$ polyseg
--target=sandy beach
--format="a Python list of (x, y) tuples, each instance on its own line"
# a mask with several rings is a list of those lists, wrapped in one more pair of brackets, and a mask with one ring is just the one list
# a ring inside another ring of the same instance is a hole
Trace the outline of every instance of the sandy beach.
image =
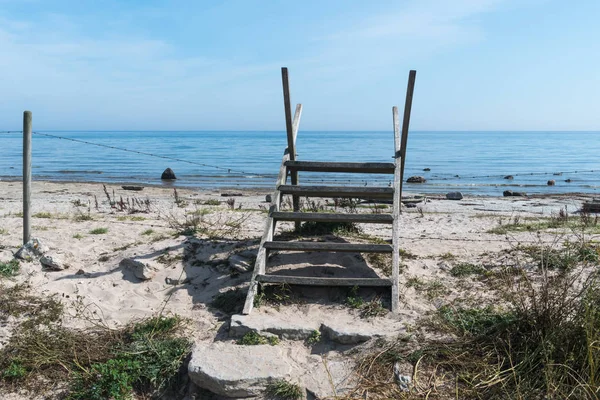
[[(106, 185), (108, 196), (118, 204), (111, 206), (102, 184), (34, 182), (32, 198), (32, 236), (38, 239), (69, 267), (59, 271), (44, 270), (38, 261), (22, 262), (17, 276), (1, 279), (5, 287), (27, 282), (33, 293), (42, 296), (58, 296), (66, 308), (64, 324), (78, 328), (97, 320), (114, 328), (157, 313), (176, 314), (189, 319), (189, 337), (198, 345), (228, 340), (229, 317), (208, 305), (220, 293), (249, 284), (251, 272), (233, 268), (229, 260), (235, 254), (252, 260), (261, 238), (268, 204), (264, 199), (268, 191), (219, 190), (177, 190), (177, 199), (172, 188), (146, 187), (141, 191), (130, 191), (116, 185)], [(371, 327), (380, 327), (381, 336), (396, 336), (406, 331), (421, 317), (456, 298), (484, 302), (491, 296), (485, 282), (455, 277), (448, 272), (457, 264), (476, 264), (491, 269), (506, 261), (506, 251), (520, 244), (557, 243), (575, 234), (566, 230), (500, 231), (498, 227), (519, 223), (546, 220), (564, 211), (573, 216), (591, 196), (574, 194), (530, 197), (466, 197), (459, 201), (446, 200), (443, 196), (430, 196), (413, 208), (403, 208), (401, 219), (401, 247), (404, 251), (401, 275), (401, 310), (396, 316), (390, 313), (370, 320)], [(299, 303), (276, 307), (266, 304), (252, 313), (312, 325), (335, 318), (350, 326), (362, 323), (358, 311), (349, 309), (332, 295), (310, 293)], [(333, 345), (320, 353), (313, 353), (301, 342), (284, 339), (280, 345), (297, 370), (306, 371), (298, 379), (314, 392), (327, 393), (331, 391), (315, 371), (325, 358), (349, 375), (335, 383), (341, 387), (350, 385), (351, 358), (345, 354), (347, 346)], [(275, 255), (274, 269), (306, 268), (317, 265), (334, 276), (383, 276), (383, 272), (367, 258), (313, 252), (302, 262), (293, 255)], [(17, 182), (0, 182), (0, 261), (9, 262), (22, 243), (21, 184)], [(127, 258), (143, 260), (153, 267), (152, 278), (142, 281), (120, 263)], [(374, 238), (389, 240), (391, 231), (387, 226), (365, 225), (360, 227), (365, 241)], [(177, 227), (190, 215), (199, 216), (201, 230), (193, 236), (179, 235)], [(356, 212), (384, 212), (388, 206), (358, 203)], [(0, 350), (11, 337), (11, 323), (0, 326)], [(292, 223), (282, 223), (276, 227), (279, 234), (293, 229)], [(423, 289), (413, 282), (437, 283), (436, 290)]]

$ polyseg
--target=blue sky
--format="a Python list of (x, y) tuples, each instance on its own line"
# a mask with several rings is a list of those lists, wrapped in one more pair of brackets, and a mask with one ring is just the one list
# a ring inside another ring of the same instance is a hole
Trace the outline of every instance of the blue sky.
[(23, 110), (31, 109), (36, 129), (153, 130), (284, 130), (280, 67), (289, 67), (293, 103), (304, 103), (301, 130), (390, 130), (392, 105), (403, 107), (408, 70), (418, 70), (411, 127), (415, 130), (600, 130), (600, 1), (596, 0), (416, 0), (412, 1), (306, 0), (300, 2), (259, 0), (216, 1), (92, 0), (0, 0), (0, 128), (18, 128)]

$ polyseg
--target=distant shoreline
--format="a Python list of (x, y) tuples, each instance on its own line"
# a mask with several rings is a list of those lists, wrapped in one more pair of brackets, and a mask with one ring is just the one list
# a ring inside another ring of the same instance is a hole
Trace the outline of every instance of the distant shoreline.
[[(172, 189), (207, 192), (237, 191), (247, 194), (252, 193), (257, 194), (269, 194), (275, 190), (275, 183), (271, 188), (267, 187), (228, 186), (208, 187), (199, 186), (177, 185), (177, 182), (151, 183), (142, 183), (134, 181), (113, 181), (59, 180), (37, 179), (33, 178), (33, 185), (37, 182), (46, 184), (79, 185), (106, 185), (111, 187), (132, 186), (138, 186), (156, 189), (164, 189), (168, 190)], [(558, 192), (554, 193), (532, 193), (525, 196), (503, 196), (502, 192), (497, 195), (465, 193), (463, 198), (502, 198), (518, 200), (519, 199), (529, 199), (536, 198), (540, 199), (553, 198), (563, 198), (576, 197), (591, 198), (600, 197), (600, 195), (595, 193), (579, 192)], [(403, 188), (403, 195), (409, 196), (420, 195), (432, 199), (445, 199), (446, 192), (432, 193), (427, 193), (420, 191), (412, 190), (413, 187), (406, 188), (406, 183)], [(0, 179), (0, 184), (7, 183), (20, 183), (23, 179)]]

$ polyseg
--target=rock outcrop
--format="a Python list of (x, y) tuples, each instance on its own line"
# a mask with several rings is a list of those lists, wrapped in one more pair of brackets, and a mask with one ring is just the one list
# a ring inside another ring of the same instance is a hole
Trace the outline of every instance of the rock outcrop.
[(283, 348), (279, 346), (261, 345), (250, 346), (234, 345), (223, 342), (197, 344), (194, 348), (188, 367), (189, 378), (198, 386), (219, 395), (228, 397), (237, 398), (251, 397), (261, 395), (269, 383), (288, 378), (292, 375), (293, 368), (288, 362)]

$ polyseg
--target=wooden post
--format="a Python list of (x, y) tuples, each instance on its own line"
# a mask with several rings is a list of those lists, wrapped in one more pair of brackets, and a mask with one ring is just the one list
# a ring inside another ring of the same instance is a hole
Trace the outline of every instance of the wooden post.
[[(292, 115), (289, 82), (288, 70), (286, 67), (282, 67), (282, 78), (284, 102), (286, 125), (288, 147), (287, 149), (290, 156), (290, 160), (292, 161), (296, 160), (296, 154), (294, 126)], [(291, 171), (291, 182), (293, 186), (298, 184), (298, 171)], [(299, 196), (293, 196), (293, 209), (295, 212), (299, 211)], [(297, 231), (300, 227), (300, 222), (295, 222), (295, 228)], [(297, 107), (296, 112), (299, 121), (299, 110)]]
[(406, 149), (407, 145), (407, 141), (410, 119), (416, 74), (416, 70), (410, 70), (409, 75), (405, 104), (404, 115), (402, 127), (402, 134), (400, 150), (401, 163), (400, 178), (400, 186), (399, 188), (401, 194), (402, 192), (403, 183)]
[(23, 244), (26, 244), (30, 240), (31, 232), (31, 149), (32, 127), (32, 113), (29, 111), (25, 111), (23, 117)]

